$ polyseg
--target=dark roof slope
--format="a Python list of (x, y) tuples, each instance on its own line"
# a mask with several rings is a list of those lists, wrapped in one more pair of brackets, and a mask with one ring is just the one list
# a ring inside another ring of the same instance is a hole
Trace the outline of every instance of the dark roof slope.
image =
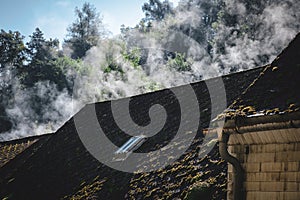
[(0, 168), (2, 167), (11, 160), (13, 159), (24, 151), (32, 145), (41, 139), (44, 138), (49, 137), (46, 134), (41, 136), (36, 136), (20, 139), (11, 141), (3, 142), (0, 143)]
[[(14, 199), (23, 199), (25, 195), (28, 199), (56, 199), (64, 197), (69, 198), (80, 195), (85, 191), (92, 196), (95, 195), (102, 199), (123, 198), (130, 189), (137, 175), (117, 171), (100, 163), (87, 152), (80, 140), (75, 128), (73, 119), (71, 119), (61, 128), (57, 132), (46, 139), (41, 140), (37, 143), (33, 144), (31, 149), (27, 149), (22, 155), (12, 160), (0, 169), (0, 197), (10, 197)], [(144, 124), (149, 121), (146, 115), (137, 116), (154, 103), (159, 103), (165, 106), (169, 117), (163, 131), (149, 140), (142, 148), (145, 152), (162, 147), (173, 137), (176, 132), (174, 126), (178, 117), (178, 110), (174, 96), (168, 89), (160, 91), (130, 98), (135, 112), (132, 117), (139, 123)], [(88, 105), (79, 112), (86, 112), (90, 106), (95, 106), (97, 113), (99, 122), (109, 138), (117, 145), (123, 144), (128, 137), (117, 126), (113, 121), (110, 109), (110, 102), (104, 102), (93, 105)], [(228, 105), (256, 78), (263, 68), (257, 68), (255, 69), (222, 77), (226, 88)], [(197, 138), (186, 154), (182, 156), (178, 162), (167, 169), (160, 171), (163, 173), (169, 171), (182, 177), (189, 176), (188, 171), (183, 174), (179, 171), (195, 169), (193, 173), (197, 173), (198, 169), (197, 167), (201, 161), (192, 161), (197, 158), (192, 154), (197, 153), (197, 144), (201, 143), (201, 130)], [(198, 98), (201, 111), (201, 123), (203, 127), (207, 127), (210, 120), (210, 101), (208, 89), (204, 81), (192, 84)], [(226, 165), (223, 163), (215, 170), (208, 169), (208, 163), (210, 163), (210, 158), (206, 157), (203, 161), (203, 174), (198, 174), (197, 178), (213, 177), (221, 171), (226, 169)], [(197, 179), (187, 179), (185, 184), (182, 189), (187, 192), (188, 187)], [(164, 193), (168, 193), (168, 184), (164, 187), (156, 194), (160, 196)], [(171, 187), (175, 189), (177, 184), (173, 184), (176, 179), (168, 179)], [(180, 197), (185, 194), (181, 190), (173, 195), (175, 197)], [(213, 160), (217, 160), (218, 154), (216, 149), (212, 154)], [(210, 82), (214, 84), (215, 79), (211, 79)], [(222, 177), (223, 183), (225, 180), (224, 173)], [(148, 161), (140, 161), (141, 164)], [(136, 193), (140, 195), (144, 193)]]
[[(188, 193), (191, 183), (200, 183), (203, 190), (202, 199), (219, 199), (225, 197), (215, 191), (223, 193), (226, 188), (226, 181), (223, 174), (227, 172), (224, 168), (224, 163), (220, 159), (216, 147), (203, 160), (199, 160), (198, 153), (201, 149), (197, 149), (202, 141), (195, 141), (189, 151), (180, 159), (165, 169), (155, 172), (140, 174), (136, 175), (131, 181), (130, 190), (128, 193), (129, 199), (142, 199), (146, 197), (150, 199), (172, 199), (176, 197), (184, 198)], [(298, 87), (300, 86), (299, 71), (300, 73), (300, 35), (299, 33), (290, 44), (276, 59), (271, 65), (265, 66), (261, 72), (235, 101), (231, 105), (225, 113), (228, 117), (252, 115), (262, 110), (265, 115), (269, 115), (279, 113), (281, 114), (289, 112), (288, 120), (293, 119), (289, 116), (292, 114), (295, 118), (299, 119), (299, 115), (300, 95)], [(265, 118), (276, 117), (276, 121), (286, 120), (287, 116), (286, 115), (267, 116), (262, 116)], [(205, 185), (209, 183), (213, 182), (212, 186), (207, 189)], [(250, 119), (255, 122), (256, 117)], [(235, 90), (230, 91), (235, 93)], [(235, 83), (230, 84), (235, 85)]]
[[(200, 130), (190, 147), (176, 162), (155, 172), (131, 174), (114, 170), (100, 163), (89, 154), (81, 142), (75, 128), (73, 118), (54, 134), (47, 138), (34, 143), (31, 147), (2, 167), (0, 171), (0, 196), (16, 199), (50, 199), (67, 198), (84, 199), (89, 198), (112, 199), (126, 199), (184, 198), (193, 184), (200, 181), (210, 186), (205, 193), (209, 200), (213, 196), (219, 199), (225, 198), (227, 165), (221, 160), (216, 147), (208, 155), (200, 160), (198, 156), (200, 150), (199, 145), (202, 141), (202, 135)], [(297, 91), (299, 81), (295, 79), (299, 73), (299, 35), (272, 65), (222, 77), (225, 85), (228, 105), (232, 105), (231, 109), (245, 112), (251, 109), (244, 106), (253, 106), (258, 110), (278, 107), (282, 110), (287, 109), (291, 103), (295, 104), (296, 109), (299, 102), (299, 95)], [(149, 118), (145, 113), (153, 103), (159, 103), (165, 106), (168, 114), (167, 122), (162, 132), (152, 138), (141, 147), (141, 151), (149, 151), (160, 148), (170, 141), (176, 132), (179, 111), (176, 99), (169, 89), (130, 98), (133, 109), (132, 116), (136, 123), (143, 125), (149, 123)], [(95, 107), (99, 122), (109, 138), (118, 146), (124, 143), (129, 136), (122, 132), (113, 121), (110, 108), (111, 102), (104, 102), (86, 106), (80, 112), (88, 112), (91, 106)], [(207, 127), (211, 118), (210, 113), (211, 106), (208, 89), (204, 81), (192, 84), (198, 98), (201, 115), (201, 127)], [(155, 161), (145, 159), (139, 161), (141, 169), (146, 164), (156, 165)], [(180, 148), (180, 142), (172, 147), (173, 148)], [(214, 85), (215, 78), (210, 80), (210, 84)], [(192, 106), (189, 112), (193, 112)], [(239, 97), (238, 101), (232, 102)]]
[(231, 112), (235, 112), (239, 114), (254, 114), (257, 112), (262, 112), (266, 114), (276, 114), (284, 112), (291, 112), (299, 110), (300, 106), (300, 94), (299, 90), (300, 84), (300, 77), (299, 79), (300, 71), (300, 32), (284, 51), (273, 61), (271, 65), (267, 66), (260, 75), (242, 94), (240, 98), (239, 98), (230, 106)]

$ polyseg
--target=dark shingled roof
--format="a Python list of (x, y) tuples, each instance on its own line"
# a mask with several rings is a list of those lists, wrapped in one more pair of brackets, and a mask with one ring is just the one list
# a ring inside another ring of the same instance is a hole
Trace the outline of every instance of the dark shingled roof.
[(283, 52), (269, 65), (261, 72), (258, 78), (254, 80), (242, 94), (229, 108), (227, 112), (227, 116), (242, 115), (251, 115), (261, 113), (266, 115), (298, 111), (300, 107), (300, 94), (299, 90), (300, 84), (300, 80), (299, 76), (300, 72), (300, 32)]
[(34, 140), (27, 140), (24, 142), (16, 141), (8, 143), (1, 143), (0, 146), (0, 167), (4, 166), (7, 163), (21, 153), (30, 146), (38, 140), (36, 139)]
[(11, 160), (13, 159), (39, 140), (40, 140), (49, 136), (45, 134), (45, 135), (40, 136), (36, 136), (20, 139), (12, 141), (2, 142), (0, 144), (0, 168), (2, 167)]
[[(73, 119), (71, 119), (61, 128), (54, 134), (34, 144), (20, 156), (6, 164), (0, 171), (0, 177), (4, 177), (0, 180), (0, 196), (16, 199), (21, 199), (25, 196), (29, 198), (48, 199), (55, 199), (65, 197), (70, 197), (76, 193), (100, 182), (104, 184), (99, 191), (95, 189), (90, 189), (92, 194), (100, 197), (104, 199), (123, 198), (128, 192), (132, 190), (131, 186), (136, 185), (135, 179), (139, 176), (117, 171), (106, 166), (100, 163), (88, 153), (80, 140), (75, 128)], [(157, 138), (154, 137), (141, 147), (145, 149), (159, 148), (169, 141), (174, 133), (174, 120), (177, 120), (178, 109), (170, 103), (175, 96), (167, 89), (161, 91), (132, 97), (133, 108), (137, 113), (154, 102), (163, 104), (169, 112), (168, 115), (170, 119), (165, 127), (163, 132), (168, 134), (162, 134)], [(98, 119), (108, 137), (116, 144), (120, 146), (128, 137), (113, 122), (110, 107), (110, 101), (87, 106), (79, 112), (85, 112), (89, 106), (95, 106), (98, 115)], [(224, 82), (227, 93), (228, 103), (232, 103), (238, 96), (252, 81), (261, 72), (263, 68), (258, 68), (248, 71), (229, 75), (223, 77)], [(210, 108), (210, 102), (208, 90), (204, 81), (192, 84), (192, 85), (199, 99), (199, 103), (203, 117), (201, 117), (202, 126), (208, 126), (210, 118), (209, 110)], [(220, 167), (213, 171), (208, 165), (210, 159), (218, 161), (219, 157), (216, 149), (211, 156), (203, 160), (195, 161), (195, 165), (194, 172), (190, 175), (199, 171), (197, 167), (200, 161), (204, 175), (198, 174), (203, 180), (207, 177), (213, 177), (223, 171), (222, 182), (225, 181), (226, 164), (220, 161)], [(195, 156), (188, 155), (198, 152), (197, 146), (201, 141), (198, 136), (191, 148), (179, 161), (165, 170), (167, 171), (172, 169), (173, 175), (181, 172), (174, 170), (176, 165), (181, 165), (186, 170), (190, 169), (189, 162), (194, 162)], [(144, 123), (148, 121), (147, 115), (141, 115), (139, 123)], [(182, 189), (187, 191), (188, 187), (196, 180), (186, 182)], [(168, 187), (161, 188), (158, 194), (164, 193), (168, 193)], [(182, 196), (183, 193), (174, 193), (175, 196)], [(169, 180), (171, 188), (172, 182), (178, 179), (170, 180)], [(133, 112), (133, 118), (138, 117)], [(211, 79), (211, 84), (216, 80)], [(177, 167), (178, 171), (182, 167)], [(137, 191), (136, 195), (141, 195)], [(151, 191), (150, 185), (148, 190)]]
[[(63, 198), (70, 199), (118, 199), (165, 199), (184, 198), (193, 184), (200, 181), (205, 185), (209, 186), (203, 193), (203, 197), (221, 199), (226, 197), (226, 180), (227, 164), (221, 160), (216, 145), (207, 156), (199, 159), (199, 146), (202, 142), (201, 128), (189, 149), (174, 163), (155, 172), (131, 174), (114, 170), (98, 162), (84, 147), (76, 131), (73, 119), (71, 119), (55, 133), (47, 137), (43, 137), (5, 165), (0, 170), (0, 197), (16, 199), (55, 199)], [(278, 107), (282, 110), (287, 109), (291, 103), (295, 104), (296, 108), (299, 102), (299, 96), (297, 89), (299, 81), (295, 78), (299, 73), (299, 47), (293, 43), (299, 44), (299, 34), (297, 38), (271, 65), (222, 77), (225, 86), (228, 106), (231, 105), (231, 109), (241, 110), (241, 105), (250, 105), (260, 110)], [(165, 106), (168, 114), (167, 122), (162, 132), (150, 139), (142, 146), (140, 151), (149, 151), (160, 148), (170, 141), (176, 132), (176, 124), (179, 112), (175, 97), (169, 89), (130, 98), (133, 111), (132, 117), (140, 125), (149, 123), (149, 118), (145, 113), (152, 104), (159, 103)], [(80, 112), (88, 112), (90, 106), (95, 106), (99, 122), (109, 138), (119, 147), (130, 137), (121, 131), (113, 121), (110, 108), (111, 102), (108, 101), (85, 106)], [(211, 118), (210, 110), (211, 105), (207, 85), (202, 81), (192, 84), (199, 101), (201, 116), (201, 127), (207, 127)], [(153, 165), (157, 164), (148, 159), (139, 161), (141, 169), (145, 163)], [(180, 148), (180, 143), (173, 146), (172, 148)], [(216, 79), (209, 80), (212, 85)], [(293, 83), (288, 82), (293, 79)]]

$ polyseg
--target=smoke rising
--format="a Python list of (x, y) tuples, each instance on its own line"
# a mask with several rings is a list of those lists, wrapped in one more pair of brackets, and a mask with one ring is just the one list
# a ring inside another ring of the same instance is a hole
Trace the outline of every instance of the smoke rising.
[[(90, 49), (82, 62), (78, 63), (76, 67), (81, 69), (79, 74), (74, 72), (74, 66), (64, 66), (65, 71), (70, 80), (75, 83), (72, 96), (66, 91), (58, 91), (55, 85), (48, 82), (40, 82), (31, 89), (24, 91), (17, 81), (13, 81), (14, 106), (6, 108), (7, 115), (14, 121), (14, 129), (0, 135), (0, 140), (9, 140), (32, 135), (37, 135), (56, 131), (67, 120), (83, 106), (87, 103), (116, 99), (189, 83), (227, 74), (233, 72), (245, 70), (264, 65), (271, 62), (287, 45), (300, 30), (299, 3), (295, 0), (274, 1), (265, 3), (265, 9), (260, 12), (247, 9), (246, 1), (240, 0), (226, 0), (223, 10), (236, 16), (238, 23), (233, 26), (221, 20), (213, 24), (213, 28), (208, 28), (201, 32), (206, 13), (198, 6), (187, 6), (187, 2), (181, 1), (176, 9), (175, 16), (170, 16), (160, 22), (153, 22), (151, 30), (145, 34), (135, 29), (126, 33), (126, 38), (118, 37), (101, 40), (98, 45)], [(166, 52), (181, 53), (185, 58), (185, 64), (190, 65), (190, 70), (178, 70), (170, 57)], [(41, 102), (46, 102), (38, 105), (32, 105), (32, 98), (36, 98)], [(134, 63), (124, 55), (141, 58)], [(8, 75), (2, 74), (0, 82), (4, 82)], [(207, 49), (207, 39), (212, 47), (208, 53)], [(256, 29), (248, 29), (247, 24)], [(38, 112), (33, 108), (39, 106)], [(201, 40), (202, 36), (206, 40)]]

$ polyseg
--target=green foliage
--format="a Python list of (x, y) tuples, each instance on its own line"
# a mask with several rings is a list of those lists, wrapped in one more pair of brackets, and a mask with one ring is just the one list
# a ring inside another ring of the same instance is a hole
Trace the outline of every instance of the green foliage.
[(26, 60), (25, 53), (26, 48), (23, 42), (24, 36), (23, 36), (17, 31), (10, 31), (6, 32), (3, 30), (1, 30), (0, 37), (0, 68), (2, 68), (6, 66), (6, 65), (19, 67), (22, 66), (23, 62)]
[(149, 2), (144, 3), (142, 7), (142, 11), (145, 13), (145, 17), (142, 19), (141, 19), (139, 23), (136, 27), (139, 31), (144, 32), (149, 32), (152, 26), (152, 22), (155, 21), (162, 21), (168, 15), (174, 15), (174, 9), (172, 5), (169, 1), (170, 0), (165, 0), (162, 2), (159, 0), (149, 0)]
[(71, 78), (75, 78), (75, 76), (81, 76), (88, 75), (89, 73), (89, 66), (86, 66), (84, 65), (82, 60), (78, 59), (73, 59), (66, 56), (65, 56), (57, 58), (54, 62), (56, 66), (62, 70), (64, 74), (68, 74), (68, 77)]
[(145, 18), (143, 19), (147, 22), (156, 21), (160, 21), (164, 19), (166, 15), (170, 14), (174, 14), (174, 11), (172, 6), (168, 0), (166, 0), (163, 2), (162, 2), (159, 0), (149, 0), (149, 3), (144, 3), (144, 5), (142, 7), (143, 12), (145, 13)]
[(65, 87), (70, 91), (70, 86), (68, 85), (67, 78), (60, 67), (56, 65), (58, 63), (54, 60), (58, 57), (54, 54), (57, 52), (59, 42), (57, 39), (53, 40), (52, 39), (48, 40), (45, 39), (42, 32), (39, 28), (36, 28), (34, 33), (30, 36), (31, 40), (27, 44), (28, 48), (27, 50), (30, 62), (18, 70), (18, 77), (22, 84), (24, 88), (28, 88), (32, 87), (37, 83), (41, 81), (48, 81), (52, 83), (56, 84), (58, 89), (62, 91)]
[(130, 62), (135, 69), (140, 65), (141, 56), (141, 52), (140, 48), (136, 47), (130, 50), (123, 50), (122, 55), (125, 60)]
[(105, 72), (103, 73), (109, 73), (113, 71), (118, 72), (122, 74), (124, 74), (124, 72), (122, 68), (117, 64), (112, 62), (113, 63), (111, 63), (106, 67), (105, 67), (103, 71)]
[(59, 44), (59, 41), (56, 39), (53, 40), (51, 39), (47, 41), (44, 37), (42, 31), (38, 28), (36, 28), (34, 33), (30, 36), (28, 36), (32, 39), (27, 43), (29, 55), (31, 62), (31, 64), (33, 64), (41, 62), (46, 62), (51, 60), (54, 59), (54, 52), (56, 52), (58, 48)]
[(150, 82), (146, 87), (146, 90), (147, 92), (151, 92), (159, 90), (163, 88), (162, 85), (159, 84), (155, 82), (151, 81)]
[(88, 3), (84, 3), (81, 10), (76, 7), (75, 12), (77, 18), (75, 22), (67, 29), (69, 38), (65, 40), (66, 45), (67, 45), (73, 50), (72, 57), (76, 59), (79, 58), (83, 58), (89, 49), (97, 44), (99, 39), (103, 33), (100, 29), (103, 28), (102, 24), (102, 20), (100, 17), (99, 13), (97, 13), (96, 8), (92, 5)]
[(178, 71), (190, 71), (191, 69), (191, 67), (192, 63), (186, 59), (186, 58), (185, 54), (177, 53), (175, 54), (175, 58), (169, 60), (168, 62), (168, 66), (177, 70)]
[(124, 74), (124, 70), (122, 68), (121, 64), (119, 64), (117, 60), (118, 54), (117, 56), (116, 52), (119, 52), (119, 47), (121, 47), (121, 49), (124, 49), (124, 44), (122, 43), (114, 43), (116, 42), (112, 40), (108, 40), (106, 44), (106, 48), (105, 55), (104, 63), (100, 64), (102, 65), (102, 69), (104, 73), (117, 72), (118, 72), (122, 75)]

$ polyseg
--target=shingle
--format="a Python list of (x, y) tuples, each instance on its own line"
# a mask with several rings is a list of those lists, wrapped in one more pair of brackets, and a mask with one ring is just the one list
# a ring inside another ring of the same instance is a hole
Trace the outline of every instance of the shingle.
[[(54, 134), (45, 139), (40, 140), (14, 159), (2, 167), (0, 171), (0, 196), (10, 196), (16, 199), (23, 199), (26, 195), (27, 199), (57, 199), (78, 194), (86, 187), (94, 192), (93, 184), (101, 181), (101, 188), (95, 195), (104, 199), (124, 198), (125, 195), (139, 199), (146, 195), (150, 198), (176, 198), (184, 196), (195, 181), (206, 181), (210, 184), (220, 189), (219, 195), (223, 196), (226, 188), (226, 180), (227, 164), (221, 160), (216, 145), (206, 157), (198, 158), (202, 138), (201, 128), (189, 149), (174, 163), (156, 172), (130, 174), (112, 169), (97, 161), (84, 147), (78, 135), (73, 119), (71, 119)], [(299, 48), (300, 35), (271, 65), (222, 77), (225, 85), (228, 106), (232, 104), (232, 109), (242, 109), (247, 106), (251, 106), (258, 110), (279, 108), (280, 110), (289, 108), (292, 102), (297, 110), (300, 99), (298, 90), (299, 82), (297, 78), (299, 74)], [(132, 117), (135, 122), (141, 125), (146, 125), (149, 121), (147, 115), (149, 107), (155, 103), (160, 103), (165, 106), (169, 117), (165, 126), (158, 135), (153, 137), (138, 150), (145, 152), (152, 151), (162, 147), (172, 139), (178, 128), (179, 115), (180, 111), (176, 99), (169, 89), (130, 98), (131, 99)], [(86, 112), (89, 106), (94, 106), (101, 126), (109, 139), (117, 146), (121, 146), (129, 137), (122, 132), (113, 121), (110, 108), (112, 102), (102, 102), (86, 106), (81, 112)], [(198, 98), (201, 115), (201, 127), (208, 127), (211, 117), (211, 109), (209, 93), (205, 81), (191, 84)], [(149, 163), (155, 165), (156, 163), (148, 159), (140, 160), (141, 165)], [(264, 69), (263, 73), (253, 84), (253, 82)], [(173, 146), (180, 149), (180, 144)], [(298, 59), (289, 59), (290, 56)], [(104, 155), (107, 149), (103, 149)], [(214, 84), (214, 79), (210, 80)], [(165, 159), (169, 159), (167, 154)], [(239, 99), (233, 103), (239, 97)]]
[(300, 53), (299, 49), (300, 43), (300, 33), (295, 38), (285, 50), (273, 61), (271, 65), (266, 66), (264, 70), (261, 74), (258, 79), (253, 82), (246, 92), (243, 93), (234, 104), (229, 107), (232, 109), (237, 110), (246, 106), (250, 106), (254, 107), (258, 111), (265, 111), (266, 114), (272, 114), (280, 112), (290, 112), (299, 110), (300, 104), (300, 94), (299, 90), (300, 82), (299, 76), (300, 72)]

